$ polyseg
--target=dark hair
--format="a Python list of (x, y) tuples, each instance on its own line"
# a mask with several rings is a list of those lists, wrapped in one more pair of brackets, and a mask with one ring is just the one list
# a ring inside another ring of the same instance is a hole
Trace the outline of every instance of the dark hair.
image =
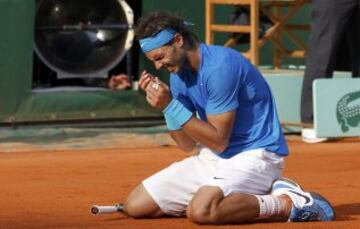
[(162, 30), (167, 28), (171, 28), (182, 35), (187, 43), (193, 48), (198, 40), (196, 36), (190, 31), (188, 29), (184, 20), (177, 15), (171, 13), (165, 12), (157, 12), (153, 12), (143, 17), (138, 20), (137, 25), (135, 31), (137, 39), (142, 39), (156, 34)]

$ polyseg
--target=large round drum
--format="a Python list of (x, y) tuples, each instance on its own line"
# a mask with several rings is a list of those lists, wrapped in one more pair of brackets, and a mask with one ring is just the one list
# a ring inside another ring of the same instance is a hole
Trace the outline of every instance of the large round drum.
[(59, 78), (86, 77), (107, 77), (108, 71), (121, 61), (129, 48), (131, 48), (134, 36), (133, 27), (133, 12), (124, 0), (38, 0), (37, 5), (35, 27), (35, 51), (43, 62), (56, 72)]

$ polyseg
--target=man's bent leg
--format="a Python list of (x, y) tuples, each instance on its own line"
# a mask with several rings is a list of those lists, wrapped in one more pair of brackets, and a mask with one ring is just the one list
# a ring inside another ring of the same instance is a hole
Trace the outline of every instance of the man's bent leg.
[[(197, 156), (193, 156), (185, 159), (179, 162), (174, 163), (168, 167), (147, 178), (130, 194), (126, 203), (125, 204), (125, 212), (130, 216), (137, 218), (169, 216), (181, 217), (185, 215), (186, 209), (194, 194), (204, 182), (213, 173), (214, 169), (211, 163), (208, 162), (206, 158), (208, 153), (204, 151)], [(213, 157), (217, 159), (214, 155)]]
[(189, 205), (187, 211), (187, 215), (190, 220), (196, 223), (201, 224), (220, 224), (241, 223), (253, 221), (259, 214), (259, 204), (257, 199), (255, 196), (246, 194), (238, 193), (233, 193), (225, 197), (224, 196), (222, 191), (220, 188), (213, 186), (202, 186), (198, 191)]
[[(263, 149), (257, 149), (239, 154), (226, 161), (202, 186), (196, 193), (188, 207), (187, 216), (193, 221), (200, 224), (218, 224), (241, 223), (252, 221), (265, 215), (278, 216), (283, 214), (283, 208), (278, 205), (283, 205), (282, 197), (262, 196), (265, 204), (260, 205), (260, 200), (259, 196), (248, 194), (249, 193), (264, 195), (268, 194), (274, 180), (279, 178), (283, 167), (283, 158), (270, 152), (268, 152)], [(261, 215), (260, 212), (266, 212)]]
[(161, 217), (165, 215), (146, 190), (143, 185), (144, 184), (140, 184), (130, 193), (125, 203), (124, 204), (124, 213), (131, 217), (138, 218), (156, 218)]
[[(264, 195), (266, 196), (257, 196), (249, 194), (239, 193), (232, 193), (224, 198), (223, 191), (219, 188), (214, 186), (202, 186), (196, 194), (187, 209), (187, 216), (192, 221), (199, 224), (227, 224), (246, 223), (255, 221), (287, 221), (291, 208), (291, 200), (286, 195), (278, 196)], [(259, 203), (262, 199), (262, 210), (264, 210), (264, 204), (266, 212), (261, 215), (260, 205)], [(270, 198), (276, 200), (278, 204), (272, 204)]]

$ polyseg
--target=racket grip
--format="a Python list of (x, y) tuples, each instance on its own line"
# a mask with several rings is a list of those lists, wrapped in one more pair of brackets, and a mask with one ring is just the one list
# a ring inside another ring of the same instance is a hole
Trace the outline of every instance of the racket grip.
[(115, 204), (117, 205), (107, 206), (93, 205), (91, 208), (91, 213), (95, 215), (98, 214), (105, 214), (109, 213), (122, 212), (123, 210), (123, 205), (121, 204)]

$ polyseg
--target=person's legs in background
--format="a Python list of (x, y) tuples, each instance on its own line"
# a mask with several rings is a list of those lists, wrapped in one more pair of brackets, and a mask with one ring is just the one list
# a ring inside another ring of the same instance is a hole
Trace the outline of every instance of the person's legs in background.
[(346, 26), (350, 20), (352, 11), (356, 5), (356, 0), (348, 0), (344, 1), (332, 0), (313, 0), (312, 3), (313, 11), (312, 15), (311, 30), (307, 57), (306, 62), (306, 67), (302, 89), (301, 102), (301, 121), (305, 123), (313, 123), (313, 115), (312, 84), (315, 79), (332, 77), (334, 66), (335, 57), (341, 38), (345, 32)]
[(360, 0), (356, 0), (358, 5), (354, 8), (351, 20), (350, 21), (347, 31), (347, 35), (349, 47), (349, 51), (351, 64), (352, 77), (360, 77), (360, 26)]

